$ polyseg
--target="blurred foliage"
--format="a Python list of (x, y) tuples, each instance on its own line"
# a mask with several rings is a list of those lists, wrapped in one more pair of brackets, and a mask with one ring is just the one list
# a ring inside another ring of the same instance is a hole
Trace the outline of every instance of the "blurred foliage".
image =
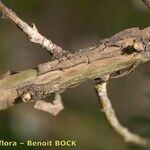
[(19, 1), (6, 0), (6, 2), (8, 5), (9, 6), (16, 7), (14, 8), (20, 10), (21, 13), (22, 11), (26, 12), (24, 11), (31, 12), (31, 10), (39, 12), (40, 9), (41, 11), (41, 7), (43, 3), (41, 0), (35, 0), (31, 1), (27, 0), (19, 0), (21, 1), (17, 0)]
[(150, 100), (150, 92), (147, 92), (143, 93), (143, 96), (148, 99)]
[(143, 116), (135, 116), (137, 117), (132, 118), (133, 123), (137, 125), (142, 127), (142, 132), (141, 130), (140, 135), (144, 136), (142, 137), (150, 138), (150, 133), (149, 135), (150, 131), (150, 118)]

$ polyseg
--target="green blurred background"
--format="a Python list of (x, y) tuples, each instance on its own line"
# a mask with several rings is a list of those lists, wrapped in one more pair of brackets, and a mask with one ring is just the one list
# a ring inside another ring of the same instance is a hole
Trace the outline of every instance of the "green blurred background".
[[(65, 49), (71, 49), (75, 50), (80, 48), (84, 48), (94, 44), (101, 39), (108, 37), (124, 29), (132, 27), (138, 27), (143, 28), (149, 25), (150, 21), (150, 12), (144, 4), (139, 0), (62, 0), (2, 0), (24, 20), (30, 24), (34, 22), (41, 33)], [(65, 108), (66, 109), (55, 118), (46, 113), (34, 110), (33, 108), (33, 104), (19, 104), (7, 110), (0, 112), (0, 139), (23, 141), (30, 139), (37, 140), (47, 140), (66, 139), (77, 140), (77, 147), (64, 147), (65, 150), (69, 149), (78, 150), (141, 150), (143, 148), (124, 143), (123, 139), (118, 136), (108, 125), (100, 109), (98, 99), (94, 90), (94, 81), (90, 81), (81, 85), (81, 86), (68, 90), (62, 95)], [(150, 63), (146, 63), (137, 68), (136, 71), (125, 77), (124, 78), (111, 80), (109, 84), (109, 94), (118, 117), (122, 124), (127, 127), (132, 131), (150, 139), (150, 67)], [(5, 20), (0, 19), (0, 72), (3, 73), (9, 70), (21, 70), (35, 67), (39, 64), (50, 60), (50, 55), (37, 45), (30, 43), (25, 35), (13, 25)], [(55, 149), (54, 147), (52, 148), (32, 147), (32, 149)], [(27, 149), (26, 147), (20, 146), (13, 149)], [(64, 149), (61, 146), (56, 149)], [(47, 99), (52, 99), (52, 96)]]

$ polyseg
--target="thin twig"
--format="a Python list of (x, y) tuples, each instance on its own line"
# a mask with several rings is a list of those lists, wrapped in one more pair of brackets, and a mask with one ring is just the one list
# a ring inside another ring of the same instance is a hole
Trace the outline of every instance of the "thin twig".
[(59, 112), (60, 114), (60, 110), (61, 112), (64, 108), (60, 94), (56, 93), (58, 94), (55, 94), (55, 98), (53, 102), (53, 103), (42, 101), (44, 100), (39, 100), (35, 103), (34, 107), (35, 109), (47, 112), (54, 116), (56, 116)]
[[(136, 67), (142, 63), (140, 61), (133, 64), (127, 68), (125, 68), (125, 70), (124, 69), (120, 70), (119, 71), (115, 73), (115, 75), (113, 75), (112, 73), (110, 77), (111, 79), (120, 78), (125, 76), (131, 73), (132, 72), (136, 69)], [(123, 70), (124, 70), (124, 71)]]
[(13, 11), (9, 9), (0, 1), (0, 12), (2, 12), (2, 18), (6, 18), (7, 19), (13, 23), (23, 31), (29, 38), (31, 42), (36, 43), (43, 47), (44, 48), (57, 58), (58, 57), (60, 57), (65, 53), (67, 52), (64, 50), (62, 50), (62, 48), (54, 43), (53, 42), (42, 35), (41, 35), (35, 25), (36, 24), (31, 24), (33, 25), (32, 27), (30, 26), (25, 22), (18, 17)]
[(149, 146), (150, 144), (148, 140), (141, 137), (140, 136), (130, 132), (127, 128), (123, 127), (117, 118), (117, 117), (111, 103), (110, 99), (108, 98), (107, 91), (107, 82), (109, 78), (109, 76), (105, 76), (100, 82), (100, 83), (95, 86), (97, 92), (99, 97), (102, 108), (102, 110), (104, 113), (108, 122), (113, 129), (120, 135), (124, 138), (125, 142), (127, 142), (142, 146)]

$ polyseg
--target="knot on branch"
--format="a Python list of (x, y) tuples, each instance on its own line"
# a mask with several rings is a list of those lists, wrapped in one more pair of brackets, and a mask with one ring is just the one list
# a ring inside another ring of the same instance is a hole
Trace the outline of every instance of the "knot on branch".
[(42, 99), (46, 97), (47, 96), (43, 93), (45, 92), (41, 90), (41, 89), (34, 85), (30, 85), (22, 88), (17, 89), (18, 94), (21, 98), (23, 101), (23, 102), (36, 101), (40, 99)]

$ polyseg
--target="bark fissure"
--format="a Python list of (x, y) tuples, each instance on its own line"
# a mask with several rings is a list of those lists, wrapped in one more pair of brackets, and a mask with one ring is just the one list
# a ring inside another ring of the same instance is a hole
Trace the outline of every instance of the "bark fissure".
[[(61, 58), (38, 65), (37, 69), (31, 69), (17, 73), (12, 75), (8, 75), (0, 79), (0, 91), (4, 91), (4, 90), (8, 91), (12, 89), (16, 92), (16, 91), (20, 94), (11, 100), (13, 105), (14, 99), (19, 97), (26, 92), (30, 92), (33, 100), (37, 100), (47, 96), (55, 92), (61, 92), (68, 88), (72, 87), (86, 81), (86, 80), (93, 79), (105, 74), (110, 74), (133, 65), (138, 62), (144, 62), (149, 60), (150, 58), (149, 39), (150, 41), (150, 27), (148, 27), (142, 30), (138, 28), (133, 28), (125, 30), (107, 39), (101, 41), (93, 47), (82, 50), (77, 50), (74, 54), (70, 54), (65, 55)], [(3, 104), (6, 105), (6, 103), (3, 103), (4, 99), (11, 105), (9, 97), (4, 97), (0, 98), (1, 107), (3, 107)]]

